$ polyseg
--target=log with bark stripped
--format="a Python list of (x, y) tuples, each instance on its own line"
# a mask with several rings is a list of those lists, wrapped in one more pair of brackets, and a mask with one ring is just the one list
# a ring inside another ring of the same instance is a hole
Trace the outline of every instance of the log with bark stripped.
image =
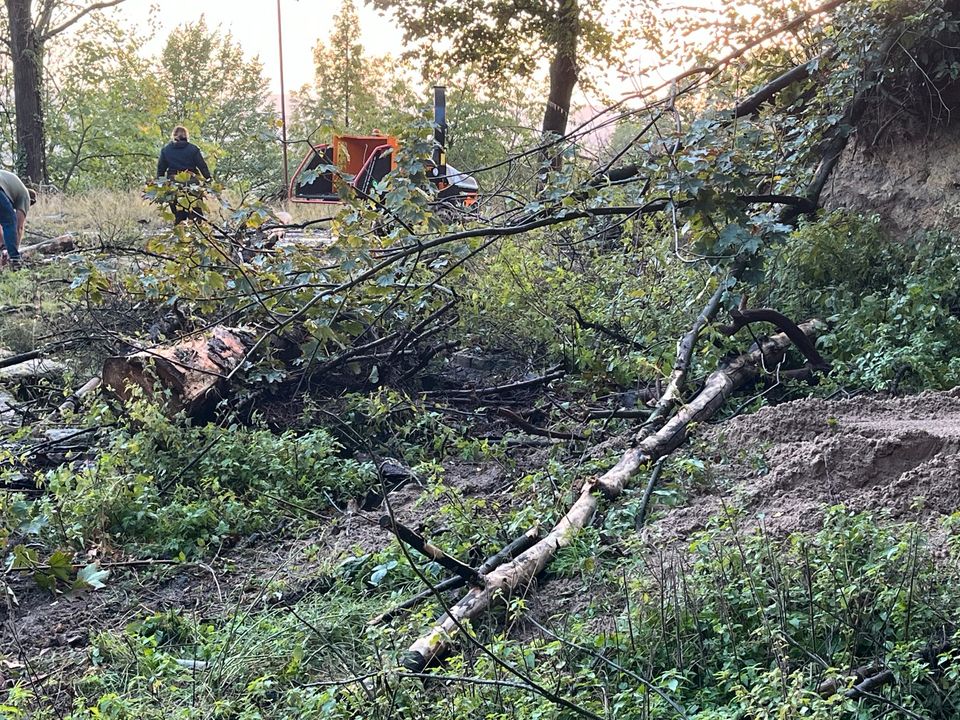
[(22, 258), (27, 259), (42, 255), (48, 255), (68, 252), (76, 248), (76, 241), (73, 235), (69, 234), (65, 234), (54, 238), (44, 240), (34, 244), (25, 246), (20, 248), (20, 254)]
[(227, 388), (226, 378), (245, 358), (255, 341), (255, 336), (247, 330), (219, 326), (201, 335), (169, 345), (145, 350), (128, 355), (111, 357), (104, 362), (102, 375), (104, 387), (124, 402), (131, 400), (134, 388), (140, 388), (149, 396), (157, 396), (170, 392), (165, 406), (172, 415), (182, 410), (192, 417), (209, 410), (223, 396)]
[[(543, 571), (559, 550), (569, 544), (580, 530), (591, 522), (603, 499), (612, 500), (618, 497), (632, 477), (650, 462), (670, 453), (685, 440), (691, 424), (701, 422), (712, 416), (735, 390), (758, 374), (761, 363), (776, 363), (791, 344), (791, 339), (781, 332), (763, 341), (761, 345), (727, 363), (709, 376), (701, 392), (688, 404), (684, 406), (661, 428), (627, 451), (616, 465), (604, 474), (586, 482), (574, 504), (545, 538), (514, 559), (485, 576), (483, 587), (472, 588), (463, 598), (449, 609), (430, 630), (410, 646), (403, 660), (403, 666), (418, 673), (432, 661), (448, 652), (463, 623), (475, 619), (495, 604), (505, 602), (512, 596), (524, 593), (539, 573)], [(824, 326), (816, 320), (801, 324), (799, 328), (809, 337), (815, 336)]]

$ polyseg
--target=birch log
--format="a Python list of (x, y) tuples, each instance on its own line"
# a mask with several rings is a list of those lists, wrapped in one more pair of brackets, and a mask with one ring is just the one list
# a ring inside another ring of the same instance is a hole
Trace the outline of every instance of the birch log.
[[(685, 441), (691, 424), (701, 422), (712, 416), (735, 390), (758, 374), (761, 362), (775, 362), (792, 344), (787, 334), (779, 333), (765, 340), (757, 347), (725, 364), (709, 376), (703, 388), (691, 402), (683, 407), (659, 430), (625, 452), (617, 464), (601, 476), (586, 482), (578, 498), (549, 534), (542, 540), (510, 562), (503, 565), (484, 577), (484, 586), (472, 588), (433, 627), (410, 646), (402, 662), (404, 667), (415, 672), (421, 671), (432, 661), (448, 652), (462, 624), (478, 617), (496, 603), (505, 601), (512, 596), (524, 592), (537, 575), (542, 572), (560, 549), (570, 544), (577, 533), (591, 522), (603, 499), (614, 500), (621, 494), (629, 481), (648, 463), (670, 453)], [(822, 323), (813, 319), (799, 326), (806, 336), (813, 337), (823, 328)]]

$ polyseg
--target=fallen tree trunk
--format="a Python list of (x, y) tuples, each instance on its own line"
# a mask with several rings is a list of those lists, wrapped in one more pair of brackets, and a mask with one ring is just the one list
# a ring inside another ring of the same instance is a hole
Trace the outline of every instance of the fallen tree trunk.
[(107, 358), (104, 363), (102, 375), (104, 387), (124, 402), (129, 401), (138, 387), (151, 397), (169, 390), (170, 396), (165, 405), (172, 415), (182, 410), (192, 416), (203, 413), (224, 396), (227, 386), (227, 376), (243, 362), (254, 343), (254, 336), (246, 330), (219, 326), (204, 334), (168, 346), (145, 350), (128, 355)]
[(0, 363), (0, 381), (18, 381), (30, 379), (38, 379), (60, 374), (66, 370), (66, 366), (59, 362), (47, 359), (40, 359), (39, 357), (14, 364)]
[(65, 234), (60, 236), (20, 248), (20, 257), (27, 259), (40, 255), (47, 255), (70, 251), (74, 249), (76, 245), (74, 236), (69, 234)]
[[(760, 346), (734, 359), (709, 376), (701, 392), (688, 404), (684, 406), (660, 429), (626, 452), (615, 466), (604, 474), (585, 483), (578, 498), (564, 516), (545, 538), (517, 557), (484, 577), (484, 586), (472, 589), (445, 613), (433, 627), (410, 646), (402, 662), (404, 667), (415, 672), (421, 671), (432, 661), (448, 651), (464, 622), (477, 618), (494, 604), (525, 590), (554, 557), (558, 550), (568, 545), (579, 531), (591, 521), (598, 509), (602, 498), (612, 500), (619, 496), (628, 482), (646, 464), (670, 453), (686, 439), (689, 425), (707, 420), (722, 405), (735, 389), (757, 376), (761, 363), (776, 362), (792, 343), (786, 334), (780, 333), (763, 341)], [(822, 329), (822, 324), (814, 320), (799, 326), (806, 336), (812, 336)]]
[[(720, 283), (706, 305), (697, 318), (692, 328), (681, 339), (678, 343), (674, 367), (667, 386), (658, 401), (651, 415), (644, 424), (644, 435), (656, 429), (659, 423), (663, 422), (680, 400), (681, 393), (685, 385), (695, 346), (703, 329), (715, 318), (719, 310), (722, 297), (731, 284), (725, 281)], [(732, 278), (738, 277), (743, 264), (739, 261)]]

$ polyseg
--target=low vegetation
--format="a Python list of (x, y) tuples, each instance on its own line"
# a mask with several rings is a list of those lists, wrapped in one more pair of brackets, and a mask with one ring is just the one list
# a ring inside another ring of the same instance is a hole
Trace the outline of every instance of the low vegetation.
[[(496, 144), (468, 152), (470, 172), (487, 173), (477, 205), (438, 205), (429, 176), (432, 125), (417, 111), (396, 114), (397, 165), (368, 196), (345, 193), (335, 212), (294, 205), (286, 216), (240, 145), (222, 139), (224, 176), (211, 185), (163, 179), (94, 192), (46, 193), (30, 215), (28, 242), (72, 234), (73, 248), (0, 275), (0, 537), (4, 557), (0, 717), (68, 720), (103, 718), (575, 718), (947, 718), (957, 716), (960, 515), (926, 508), (922, 462), (955, 469), (955, 436), (947, 430), (846, 428), (828, 401), (949, 389), (960, 384), (960, 254), (950, 227), (893, 238), (881, 218), (823, 204), (825, 180), (859, 126), (895, 142), (871, 123), (917, 104), (917, 67), (941, 93), (955, 81), (957, 20), (951, 8), (846, 2), (815, 11), (777, 5), (792, 18), (757, 21), (785, 46), (767, 44), (740, 21), (727, 37), (741, 52), (719, 58), (700, 47), (702, 65), (624, 113), (616, 105), (600, 113), (617, 131), (600, 152), (577, 134), (540, 138), (522, 126), (532, 109), (513, 94), (463, 93), (475, 115), (460, 138), (512, 123)], [(809, 454), (791, 465), (776, 455), (777, 415), (740, 445), (718, 440), (715, 424), (802, 397), (821, 399), (793, 444)], [(220, 364), (211, 403), (190, 405), (156, 358), (169, 352), (179, 379), (196, 369), (196, 342), (217, 328), (245, 341), (233, 365)], [(253, 94), (194, 110), (207, 124), (262, 96), (259, 73), (227, 38), (215, 47)], [(147, 354), (143, 385), (74, 395), (112, 357), (128, 360)], [(834, 482), (830, 462), (843, 432), (863, 432), (864, 473)], [(445, 614), (456, 619), (448, 653), (420, 668), (410, 649)], [(850, 497), (884, 482), (913, 503), (908, 514), (865, 510)], [(778, 521), (811, 510), (790, 492), (819, 482), (832, 493), (808, 525)], [(775, 476), (777, 522), (767, 523), (744, 480)], [(171, 228), (170, 201), (202, 202), (206, 217)], [(32, 354), (54, 366), (5, 375), (4, 355)], [(100, 183), (93, 162), (70, 169), (68, 190)], [(457, 613), (493, 577), (502, 582), (472, 617)], [(524, 536), (542, 541), (511, 564), (497, 554)], [(302, 91), (313, 121), (326, 123), (320, 86)], [(508, 582), (534, 556), (546, 558), (530, 582)], [(596, 501), (579, 528), (569, 514), (585, 497)], [(208, 29), (198, 25), (182, 41), (202, 45)], [(628, 466), (614, 491), (601, 480)], [(348, 18), (340, 16), (337, 40), (346, 43)], [(364, 94), (358, 112), (370, 113), (376, 98)], [(930, 396), (950, 411), (953, 394)], [(133, 63), (133, 47), (115, 57)]]

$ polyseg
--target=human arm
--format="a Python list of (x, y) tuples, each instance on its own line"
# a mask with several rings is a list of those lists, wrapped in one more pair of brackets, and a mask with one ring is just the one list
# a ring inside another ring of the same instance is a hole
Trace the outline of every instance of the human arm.
[(16, 210), (17, 226), (16, 246), (18, 251), (22, 240), (25, 228), (26, 213), (19, 209)]
[(157, 172), (157, 177), (161, 177), (165, 176), (169, 166), (167, 159), (163, 150), (161, 150), (158, 161)]
[(209, 181), (213, 178), (203, 156), (199, 148), (196, 149), (196, 167), (204, 178)]

